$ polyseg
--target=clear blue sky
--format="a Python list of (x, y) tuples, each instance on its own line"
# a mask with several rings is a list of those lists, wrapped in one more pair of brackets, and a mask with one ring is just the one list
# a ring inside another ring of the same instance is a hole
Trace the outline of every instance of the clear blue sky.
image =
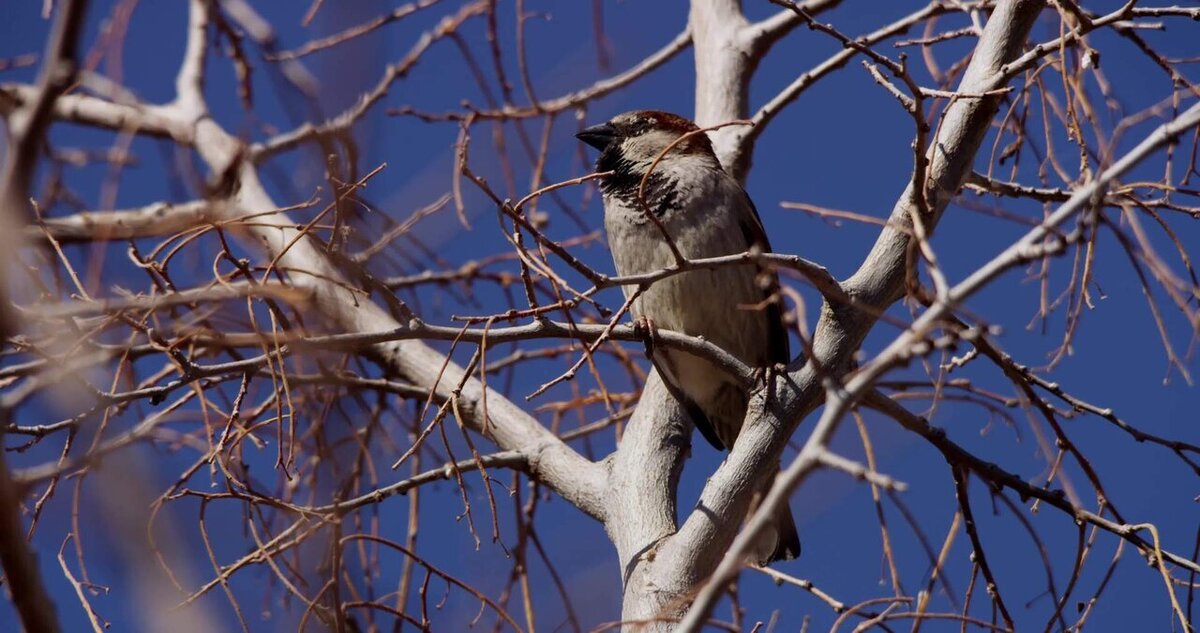
[[(842, 277), (856, 269), (878, 229), (849, 223), (839, 228), (778, 206), (780, 201), (799, 201), (885, 218), (910, 175), (912, 122), (856, 63), (816, 85), (774, 121), (757, 148), (748, 185), (776, 250), (806, 256)], [(1108, 407), (1147, 432), (1200, 444), (1200, 395), (1173, 372), (1165, 386), (1166, 358), (1135, 274), (1111, 234), (1098, 242), (1096, 276), (1105, 298), (1085, 314), (1071, 356), (1048, 376), (1081, 398)], [(450, 42), (440, 42), (356, 130), (363, 173), (385, 162), (388, 167), (365, 191), (378, 212), (398, 220), (449, 191), (457, 127), (383, 115), (384, 108), (408, 105), (433, 112), (484, 101)], [(804, 545), (803, 557), (778, 568), (808, 580), (847, 604), (889, 593), (870, 489), (832, 472), (811, 478), (791, 499)], [(1197, 527), (1196, 476), (1167, 449), (1135, 442), (1099, 418), (1084, 416), (1065, 422), (1068, 435), (1086, 451), (1110, 495), (1130, 522), (1155, 522), (1167, 549), (1190, 555)], [(539, 534), (558, 567), (585, 626), (619, 618), (620, 588), (615, 553), (599, 525), (556, 498), (539, 510)], [(551, 17), (528, 21), (529, 64), (539, 98), (563, 95), (604, 76), (597, 67), (590, 2), (529, 2), (526, 9)], [(1043, 627), (1050, 611), (1040, 554), (1020, 521), (976, 482), (971, 487), (974, 512), (1007, 603), (1022, 630)], [(933, 545), (940, 548), (956, 506), (948, 468), (937, 452), (887, 419), (866, 414), (881, 470), (911, 485), (901, 498)], [(322, 106), (331, 114), (353, 102), (447, 10), (439, 6), (348, 45), (308, 58), (322, 85)], [(148, 102), (169, 101), (184, 39), (184, 3), (147, 1), (136, 4), (119, 70), (124, 84)], [(420, 551), (442, 568), (497, 594), (509, 566), (502, 547), (487, 542), (476, 552), (464, 524), (454, 521), (462, 506), (452, 483), (424, 497)], [(1025, 413), (1013, 408), (1014, 428), (974, 408), (946, 401), (932, 419), (964, 446), (1039, 484), (1048, 466)], [(997, 341), (1020, 362), (1040, 366), (1062, 337), (1063, 310), (1054, 313), (1045, 330), (1026, 327), (1037, 310), (1037, 287), (1017, 271), (969, 303), (972, 311), (1004, 329)], [(1099, 631), (1168, 630), (1171, 614), (1160, 577), (1128, 548), (1089, 626)], [(240, 111), (230, 64), (215, 59), (207, 93), (216, 118), (228, 129), (262, 138), (261, 122), (287, 130), (303, 110), (280, 87), (273, 68), (254, 53), (255, 120)], [(672, 39), (686, 24), (685, 2), (604, 3), (604, 20), (613, 69), (622, 70)], [(116, 631), (146, 630), (115, 540), (128, 537), (100, 521), (106, 505), (88, 500), (82, 508), (92, 578), (114, 592), (91, 600)], [(953, 205), (933, 242), (951, 281), (961, 279), (1023, 233), (1021, 226)], [(694, 76), (688, 52), (643, 80), (596, 103), (586, 117), (594, 123), (624, 110), (652, 108), (691, 114)], [(419, 224), (417, 235), (444, 259), (455, 264), (506, 249), (489, 203), (470, 192), (471, 232), (445, 213)], [(1124, 113), (1134, 113), (1170, 92), (1168, 79), (1126, 42), (1102, 33), (1093, 40)], [(46, 510), (34, 542), (65, 631), (87, 630), (86, 616), (54, 557), (70, 525), (70, 486), (65, 486)], [(781, 609), (780, 631), (795, 631), (807, 615), (814, 630), (827, 629), (836, 616), (823, 604), (794, 587), (776, 587), (755, 572), (746, 572), (741, 595), (749, 624)], [(197, 194), (169, 174), (170, 152), (159, 142), (139, 139), (132, 146), (140, 161), (122, 175), (116, 206), (191, 199)], [(838, 48), (830, 39), (801, 28), (777, 46), (760, 67), (750, 92), (755, 107)], [(298, 26), (305, 3), (260, 3), (287, 48), (388, 10), (394, 4), (371, 1), (323, 8), (311, 30)], [(1044, 543), (1060, 593), (1070, 573), (1077, 533), (1072, 522), (1051, 508), (1034, 514), (1010, 495)], [(0, 25), (0, 58), (41, 51), (47, 28), (37, 2), (8, 1)], [(287, 155), (264, 173), (279, 205), (300, 203), (321, 183), (320, 163), (312, 150)], [(85, 495), (155, 495), (172, 481), (189, 458), (142, 446), (111, 458), (139, 461), (150, 482), (121, 491), (89, 479)], [(268, 570), (256, 567), (236, 576), (233, 586), (254, 630), (294, 630), (294, 621), (262, 596)], [(906, 591), (924, 588), (931, 565), (901, 513), (891, 502), (884, 504)], [(860, 34), (921, 4), (852, 0), (826, 18), (848, 34)], [(547, 178), (560, 180), (587, 172), (567, 115), (555, 127)], [(722, 457), (698, 439), (683, 479), (680, 508), (686, 510)], [(1169, 56), (1196, 55), (1200, 25), (1174, 18), (1166, 31), (1145, 36)], [(499, 293), (484, 291), (483, 308), (424, 293), (421, 311), (428, 320), (448, 324), (450, 314), (485, 313), (503, 304)], [(1116, 545), (1114, 537), (1100, 535), (1066, 613), (1094, 593)], [(225, 564), (245, 553), (245, 538), (236, 518), (217, 505), (208, 517)], [(544, 566), (534, 566), (540, 630), (554, 630), (564, 614)], [(479, 607), (471, 597), (453, 591), (434, 621), (436, 631), (461, 631)], [(969, 542), (960, 532), (946, 568), (958, 601), (970, 577)], [(109, 148), (112, 136), (60, 124), (51, 137), (61, 146)], [(387, 535), (402, 541), (407, 503), (398, 497), (383, 504), (378, 515)], [(502, 188), (483, 125), (474, 133), (473, 166)], [(513, 384), (512, 396), (520, 400), (562, 364), (529, 365)], [(77, 190), (93, 205), (101, 198), (104, 168), (72, 171)], [(981, 365), (966, 374), (980, 387), (1011, 396), (1015, 390), (997, 372)], [(213, 590), (199, 604), (232, 631), (237, 625), (224, 594)], [(1181, 353), (1196, 343), (1177, 312), (1167, 317), (1169, 335)], [(85, 31), (89, 50), (114, 3), (95, 2)], [(1200, 225), (1181, 216), (1169, 218), (1184, 245), (1200, 245)], [(850, 423), (838, 435), (834, 449), (856, 459), (863, 451)], [(395, 586), (400, 561), (393, 555), (373, 584), (384, 592)], [(481, 21), (463, 30), (475, 55), (488, 60)], [(9, 456), (16, 467), (53, 459), (52, 447)], [(19, 411), (21, 424), (59, 419), (48, 405)], [(194, 531), (197, 506), (184, 501), (174, 506), (173, 519)], [(579, 231), (548, 204), (553, 234), (564, 238)], [(881, 325), (864, 346), (868, 354), (883, 348), (896, 331)], [(511, 63), (514, 49), (510, 5), (501, 24), (502, 45)], [(591, 247), (579, 254), (602, 270), (611, 268), (605, 249)], [(121, 257), (111, 257), (102, 295), (122, 279)], [(1039, 42), (1058, 35), (1057, 20), (1045, 19), (1033, 30)], [(198, 579), (212, 577), (198, 540), (192, 540)], [(999, 200), (1002, 209), (1037, 219), (1039, 207)], [(765, 1), (747, 0), (747, 14), (759, 19), (777, 10)], [(11, 630), (16, 620), (10, 604), (0, 601), (0, 631)], [(1069, 266), (1056, 262), (1053, 293), (1065, 287)], [(581, 215), (590, 226), (600, 226), (600, 208), (594, 201)], [(966, 43), (937, 49), (945, 68)], [(2, 81), (31, 80), (34, 68), (0, 74)], [(513, 197), (528, 192), (528, 172), (517, 172)], [(932, 611), (955, 609), (939, 590)], [(930, 623), (925, 631), (958, 630), (957, 624)], [(1161, 160), (1138, 176), (1158, 179)], [(1066, 474), (1085, 490), (1079, 469), (1072, 466)], [(1167, 259), (1173, 252), (1161, 235), (1154, 236)], [(509, 546), (515, 538), (510, 521), (501, 533)], [(482, 487), (475, 478), (472, 493), (483, 506)], [(1125, 148), (1149, 128), (1131, 130)], [(570, 190), (563, 197), (577, 202), (583, 190)], [(1028, 159), (1020, 177), (1034, 180)], [(810, 317), (817, 311), (814, 295), (808, 292)], [(437, 601), (443, 589), (436, 581), (430, 590)], [(565, 386), (543, 398), (565, 397)], [(1188, 367), (1200, 377), (1195, 354)], [(69, 251), (80, 262), (87, 251)]]

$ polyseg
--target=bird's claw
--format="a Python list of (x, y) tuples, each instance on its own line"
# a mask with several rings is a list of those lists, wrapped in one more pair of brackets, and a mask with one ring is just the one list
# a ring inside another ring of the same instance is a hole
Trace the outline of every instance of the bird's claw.
[(635, 333), (642, 337), (646, 356), (652, 358), (656, 344), (657, 336), (657, 329), (653, 320), (643, 316), (638, 316), (633, 323)]

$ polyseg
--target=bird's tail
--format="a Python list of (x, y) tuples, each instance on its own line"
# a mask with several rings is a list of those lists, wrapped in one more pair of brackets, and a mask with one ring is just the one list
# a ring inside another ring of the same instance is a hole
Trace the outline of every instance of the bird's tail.
[(794, 559), (799, 557), (801, 550), (801, 546), (796, 525), (790, 509), (790, 504), (785, 504), (777, 511), (775, 519), (776, 542), (775, 547), (768, 562)]
[[(761, 536), (755, 548), (755, 558), (757, 563), (764, 566), (772, 562), (798, 558), (801, 551), (801, 546), (796, 525), (791, 512), (789, 504), (784, 504), (777, 512), (771, 528)], [(778, 473), (778, 467), (771, 477), (767, 478), (763, 488), (756, 496), (756, 500), (752, 507), (752, 512), (766, 495)]]

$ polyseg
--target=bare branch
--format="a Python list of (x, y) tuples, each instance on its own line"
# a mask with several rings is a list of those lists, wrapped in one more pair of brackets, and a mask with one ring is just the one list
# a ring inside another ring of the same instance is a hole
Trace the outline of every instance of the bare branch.
[(81, 212), (71, 216), (41, 220), (40, 226), (27, 226), (24, 230), (25, 239), (32, 242), (49, 236), (63, 243), (134, 239), (172, 235), (204, 224), (219, 215), (213, 209), (213, 202), (201, 200), (183, 203), (158, 202), (135, 209), (109, 211)]

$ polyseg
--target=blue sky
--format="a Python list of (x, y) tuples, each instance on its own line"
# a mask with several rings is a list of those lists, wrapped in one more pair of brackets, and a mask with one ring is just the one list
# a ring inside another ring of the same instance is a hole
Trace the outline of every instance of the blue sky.
[[(748, 184), (776, 251), (801, 254), (828, 267), (839, 279), (854, 271), (876, 236), (877, 227), (847, 223), (838, 227), (778, 205), (792, 200), (884, 218), (911, 175), (912, 120), (854, 63), (816, 85), (776, 119), (758, 143)], [(1115, 239), (1106, 234), (1098, 243), (1096, 277), (1105, 297), (1084, 314), (1071, 355), (1048, 376), (1082, 399), (1111, 408), (1132, 424), (1158, 435), (1200, 444), (1197, 391), (1167, 367), (1165, 354), (1135, 273)], [(362, 174), (385, 162), (387, 167), (364, 191), (375, 213), (399, 220), (449, 191), (457, 126), (384, 115), (384, 109), (406, 105), (435, 112), (484, 102), (452, 44), (441, 41), (355, 130)], [(890, 593), (870, 490), (838, 473), (822, 472), (791, 498), (804, 545), (802, 558), (778, 566), (849, 604)], [(1063, 422), (1068, 435), (1088, 454), (1108, 493), (1130, 522), (1155, 522), (1168, 549), (1188, 556), (1197, 532), (1196, 475), (1166, 449), (1136, 442), (1098, 417), (1082, 416)], [(129, 535), (104, 518), (123, 506), (93, 498), (115, 494), (131, 508), (158, 495), (193, 457), (141, 446), (111, 458), (133, 464), (142, 482), (92, 476), (84, 485), (85, 545), (93, 580), (114, 590), (91, 601), (116, 630), (150, 630), (141, 618), (146, 597), (128, 588), (134, 574), (117, 545)], [(538, 510), (539, 536), (556, 563), (584, 626), (619, 619), (620, 591), (616, 556), (600, 525), (553, 497)], [(529, 2), (528, 45), (530, 72), (539, 98), (563, 95), (606, 75), (597, 66), (590, 2)], [(971, 487), (975, 516), (1003, 595), (1021, 630), (1044, 627), (1050, 612), (1041, 554), (1020, 520), (975, 480)], [(910, 484), (900, 500), (936, 550), (941, 547), (956, 507), (948, 467), (936, 451), (889, 420), (867, 413), (866, 420), (882, 471)], [(321, 109), (332, 114), (347, 106), (447, 10), (439, 6), (306, 61), (321, 84)], [(169, 101), (183, 45), (185, 18), (181, 3), (143, 2), (136, 4), (120, 67), (103, 66), (147, 102)], [(463, 510), (455, 485), (445, 482), (423, 497), (420, 551), (438, 566), (496, 595), (510, 567), (503, 548), (486, 540), (479, 552), (458, 515)], [(1048, 466), (1033, 429), (1046, 426), (1015, 408), (1011, 427), (974, 407), (946, 401), (931, 419), (957, 442), (1035, 483), (1043, 482)], [(995, 341), (1020, 362), (1040, 367), (1062, 338), (1063, 310), (1031, 328), (1039, 293), (1024, 271), (1014, 271), (969, 302), (969, 309), (1003, 330)], [(1161, 578), (1128, 548), (1088, 625), (1096, 630), (1164, 630), (1172, 624)], [(255, 52), (253, 117), (240, 110), (229, 63), (214, 59), (207, 92), (214, 115), (228, 130), (263, 139), (263, 124), (288, 130), (303, 110)], [(687, 22), (684, 2), (604, 3), (604, 23), (613, 70), (624, 69), (672, 39)], [(961, 279), (1023, 234), (1023, 227), (953, 204), (938, 229), (933, 243), (951, 282)], [(469, 232), (445, 211), (419, 224), (415, 233), (426, 246), (454, 265), (507, 248), (486, 198), (468, 190)], [(694, 75), (687, 51), (646, 78), (593, 104), (585, 119), (594, 123), (624, 110), (650, 108), (691, 113)], [(1168, 78), (1126, 41), (1102, 32), (1093, 39), (1124, 114), (1135, 113), (1170, 92)], [(138, 139), (131, 146), (140, 161), (121, 175), (116, 207), (194, 198), (197, 193), (172, 171), (172, 153), (161, 142)], [(86, 616), (54, 557), (71, 527), (71, 486), (65, 485), (47, 508), (33, 541), (66, 631), (87, 630)], [(796, 630), (807, 616), (814, 630), (828, 628), (837, 615), (795, 587), (777, 587), (755, 572), (745, 572), (741, 594), (748, 624), (781, 610), (780, 630)], [(839, 49), (835, 41), (799, 28), (763, 60), (750, 91), (755, 108), (801, 73)], [(392, 5), (375, 1), (323, 8), (310, 30), (298, 25), (306, 3), (260, 3), (286, 49), (388, 10)], [(232, 584), (254, 630), (293, 630), (300, 608), (279, 608), (277, 585), (263, 598), (271, 576), (262, 566), (239, 573)], [(1077, 534), (1074, 523), (1052, 508), (1030, 513), (1027, 505), (1008, 495), (1042, 541), (1060, 593), (1070, 574)], [(276, 201), (283, 206), (305, 200), (323, 180), (319, 156), (308, 148), (283, 156), (263, 171)], [(41, 50), (48, 25), (38, 17), (40, 2), (10, 3), (0, 27), (0, 59)], [(906, 591), (922, 589), (931, 568), (920, 542), (893, 501), (884, 506)], [(845, 33), (861, 34), (920, 5), (857, 0), (825, 17)], [(553, 129), (547, 180), (558, 181), (590, 171), (568, 114)], [(484, 313), (503, 305), (502, 293), (484, 288), (475, 307), (424, 291), (416, 303), (427, 320), (449, 324), (451, 314)], [(223, 564), (247, 551), (239, 514), (214, 503), (206, 516)], [(528, 192), (528, 168), (519, 161), (514, 190), (506, 191), (484, 126), (473, 134), (472, 166), (508, 196)], [(969, 541), (959, 532), (945, 567), (955, 601), (936, 591), (935, 611), (954, 610), (970, 578)], [(195, 531), (198, 504), (181, 500), (168, 513), (181, 531), (198, 583), (212, 574)], [(689, 508), (722, 455), (696, 440), (681, 488), (681, 511)], [(1065, 614), (1095, 593), (1116, 545), (1115, 537), (1100, 535)], [(1182, 18), (1144, 36), (1168, 56), (1194, 56), (1199, 26)], [(564, 615), (545, 567), (531, 569), (541, 630), (553, 630)], [(435, 630), (462, 630), (478, 611), (477, 600), (452, 591), (434, 618)], [(144, 284), (117, 255), (105, 257), (97, 293)], [(59, 124), (51, 138), (62, 146), (109, 148), (113, 135)], [(89, 167), (69, 172), (77, 192), (94, 205), (105, 195), (106, 168)], [(514, 377), (512, 397), (520, 401), (563, 363), (529, 364)], [(376, 513), (386, 535), (402, 540), (408, 502), (395, 497)], [(1012, 397), (1014, 389), (997, 371), (978, 363), (963, 374), (979, 387)], [(213, 590), (198, 605), (230, 631), (237, 625), (225, 595)], [(1182, 353), (1196, 343), (1184, 319), (1167, 309), (1168, 335)], [(17, 413), (20, 424), (57, 420), (64, 411), (42, 401)], [(853, 424), (845, 424), (833, 444), (836, 451), (859, 460), (863, 451)], [(500, 33), (511, 77), (515, 77), (512, 7), (506, 6)], [(400, 558), (386, 554), (374, 585), (389, 592), (398, 580)], [(1184, 245), (1200, 244), (1196, 221), (1173, 215), (1168, 220)], [(97, 2), (89, 15), (86, 51), (114, 7)], [(474, 54), (488, 61), (481, 20), (462, 31)], [(18, 468), (55, 458), (56, 446), (9, 456)], [(1008, 212), (1039, 219), (1038, 205), (980, 197)], [(579, 229), (546, 203), (555, 237), (578, 235)], [(888, 343), (897, 330), (881, 324), (863, 346), (868, 356)], [(593, 244), (577, 253), (600, 270), (611, 270), (607, 251)], [(1038, 42), (1058, 35), (1058, 22), (1047, 14), (1033, 31)], [(963, 40), (936, 49), (944, 68), (967, 49)], [(1052, 263), (1052, 292), (1066, 287), (1069, 262)], [(777, 10), (766, 1), (746, 0), (746, 12), (756, 20)], [(590, 227), (601, 226), (596, 200), (578, 212)], [(1156, 123), (1130, 129), (1120, 146), (1128, 148)], [(31, 80), (33, 68), (6, 72), (0, 81)], [(1018, 178), (1035, 183), (1034, 161), (1025, 157)], [(0, 604), (0, 631), (16, 617), (7, 601)], [(1134, 176), (1159, 179), (1160, 158)], [(477, 476), (470, 489), (477, 507), (487, 503)], [(1088, 489), (1077, 466), (1065, 472), (1076, 486)], [(810, 319), (817, 311), (816, 295), (804, 288)], [(1153, 241), (1170, 260), (1170, 243), (1158, 233)], [(570, 386), (560, 386), (542, 400), (567, 398)], [(597, 455), (611, 449), (611, 436), (595, 441)], [(562, 194), (571, 204), (583, 200), (583, 188)], [(508, 520), (501, 537), (510, 547), (516, 536)], [(1057, 146), (1073, 170), (1076, 157), (1065, 144)], [(925, 630), (959, 630), (956, 623), (934, 623)], [(207, 276), (206, 255), (188, 261)], [(916, 365), (894, 377), (922, 378)], [(80, 262), (90, 251), (77, 246), (68, 252)], [(616, 308), (620, 295), (613, 290), (601, 298)], [(987, 620), (990, 610), (978, 605), (971, 613)], [(1200, 375), (1195, 353), (1185, 363)]]

